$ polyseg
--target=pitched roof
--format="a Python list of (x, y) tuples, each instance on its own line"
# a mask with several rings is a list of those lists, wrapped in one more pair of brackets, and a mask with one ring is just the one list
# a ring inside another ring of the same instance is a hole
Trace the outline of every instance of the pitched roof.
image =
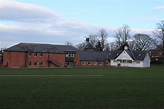
[(95, 47), (90, 43), (85, 43), (81, 48), (80, 50), (95, 50)]
[(76, 51), (76, 48), (72, 46), (68, 45), (59, 45), (45, 44), (30, 43), (20, 43), (18, 44), (13, 46), (9, 48), (4, 50), (4, 51), (17, 52), (43, 52), (58, 53), (64, 53), (64, 51)]
[(107, 56), (109, 55), (106, 55), (110, 52), (103, 52), (89, 51), (77, 51), (77, 54), (80, 60), (87, 61), (105, 61), (108, 57)]
[[(144, 60), (145, 57), (147, 53), (146, 51), (137, 51), (125, 50), (131, 58), (134, 60)], [(110, 56), (109, 54), (110, 59), (116, 59), (124, 50), (119, 50), (111, 52)]]
[(137, 60), (144, 60), (145, 57), (147, 53), (147, 51), (133, 51), (133, 53), (136, 61)]
[(108, 57), (111, 59), (116, 59), (122, 52), (122, 50), (115, 50), (117, 51), (113, 51), (108, 54)]

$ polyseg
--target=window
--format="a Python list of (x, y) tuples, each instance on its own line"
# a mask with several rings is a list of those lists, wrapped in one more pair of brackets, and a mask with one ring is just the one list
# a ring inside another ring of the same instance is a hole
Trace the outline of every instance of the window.
[(97, 65), (97, 62), (92, 63), (95, 65)]
[(91, 65), (93, 63), (90, 61), (88, 61), (88, 65)]
[(114, 62), (117, 62), (117, 60), (114, 60)]
[(37, 64), (37, 62), (34, 62), (35, 67)]
[(126, 63), (126, 60), (123, 60), (123, 63)]
[(103, 63), (104, 62), (99, 62), (99, 65), (102, 65)]
[(127, 63), (132, 63), (132, 60), (127, 60)]
[(66, 57), (74, 57), (75, 54), (73, 53), (68, 53), (67, 52)]
[(137, 60), (136, 63), (140, 64), (139, 63), (141, 62)]
[(122, 60), (119, 59), (116, 61), (122, 63)]
[(40, 53), (40, 56), (43, 56), (43, 53)]
[(31, 57), (32, 55), (32, 53), (30, 52), (28, 52), (28, 56)]
[(39, 62), (39, 65), (42, 66), (44, 64), (41, 62)]
[(37, 53), (34, 53), (35, 58), (37, 55)]
[(67, 52), (66, 57), (69, 57), (69, 54)]
[(26, 63), (29, 65), (31, 65), (31, 62)]
[(84, 61), (82, 61), (82, 65), (86, 65), (86, 62)]

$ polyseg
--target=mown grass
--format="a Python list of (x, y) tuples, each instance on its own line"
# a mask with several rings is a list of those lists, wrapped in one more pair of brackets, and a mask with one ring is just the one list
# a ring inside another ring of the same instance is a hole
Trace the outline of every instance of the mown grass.
[(164, 109), (164, 66), (155, 66), (150, 68), (111, 68), (113, 67), (105, 68), (75, 68), (53, 69), (0, 69), (0, 109)]

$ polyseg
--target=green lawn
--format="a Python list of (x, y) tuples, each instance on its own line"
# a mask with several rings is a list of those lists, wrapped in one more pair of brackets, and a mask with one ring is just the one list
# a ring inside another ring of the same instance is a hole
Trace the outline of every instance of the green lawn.
[(164, 66), (155, 66), (150, 68), (100, 68), (69, 68), (59, 69), (61, 68), (53, 69), (8, 69), (0, 68), (0, 109), (164, 109)]

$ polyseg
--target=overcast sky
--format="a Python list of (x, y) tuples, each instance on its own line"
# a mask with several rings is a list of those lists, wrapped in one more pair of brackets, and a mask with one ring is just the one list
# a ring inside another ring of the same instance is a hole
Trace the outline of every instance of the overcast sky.
[(118, 28), (122, 27), (126, 23), (131, 29), (133, 34), (138, 32), (143, 33), (150, 34), (156, 27), (156, 23), (157, 23), (164, 19), (164, 0), (0, 0), (0, 48), (5, 48), (21, 42), (40, 43), (61, 44), (65, 44), (66, 41), (73, 43), (75, 45), (81, 43), (85, 40), (85, 36), (96, 33), (102, 28), (104, 28), (108, 32), (109, 36), (108, 40), (111, 41), (113, 40), (114, 31)]

